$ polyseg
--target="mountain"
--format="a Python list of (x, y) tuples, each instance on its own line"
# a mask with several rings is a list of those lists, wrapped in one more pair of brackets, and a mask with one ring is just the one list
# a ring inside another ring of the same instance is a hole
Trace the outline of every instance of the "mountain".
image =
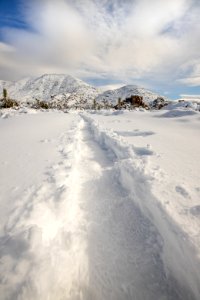
[(14, 82), (0, 81), (0, 88), (3, 89), (4, 87), (7, 88), (8, 94), (10, 97), (15, 99), (21, 102), (29, 102), (35, 99), (47, 101), (62, 102), (67, 103), (69, 107), (80, 105), (91, 105), (99, 93), (97, 89), (91, 86), (84, 82), (69, 75), (59, 74), (45, 74), (39, 77), (31, 77), (27, 78)]
[[(118, 99), (121, 98), (121, 100), (124, 100), (129, 97), (133, 95), (135, 95), (142, 96), (144, 101), (147, 103), (151, 103), (152, 102), (159, 97), (161, 97), (160, 95), (151, 91), (147, 90), (144, 88), (134, 85), (127, 85), (120, 88), (114, 90), (110, 90), (106, 91), (99, 95), (98, 94), (97, 101), (100, 102), (108, 102), (113, 104), (113, 105), (117, 104)], [(167, 99), (167, 98), (162, 96), (166, 101)]]
[[(108, 102), (111, 104), (115, 105), (120, 97), (123, 100), (133, 95), (138, 95), (143, 97), (144, 102), (151, 104), (156, 99), (161, 96), (160, 95), (135, 85), (127, 85), (115, 90), (109, 90), (102, 93), (96, 88), (88, 84), (81, 80), (65, 74), (45, 74), (39, 77), (28, 77), (18, 81), (13, 82), (5, 81), (0, 81), (0, 89), (6, 88), (8, 92), (8, 96), (20, 102), (31, 102), (37, 99), (41, 101), (47, 101), (52, 103), (54, 107), (58, 107), (62, 108), (66, 107), (73, 108), (91, 108), (93, 104), (94, 99), (101, 104)], [(165, 100), (168, 100), (164, 97)]]

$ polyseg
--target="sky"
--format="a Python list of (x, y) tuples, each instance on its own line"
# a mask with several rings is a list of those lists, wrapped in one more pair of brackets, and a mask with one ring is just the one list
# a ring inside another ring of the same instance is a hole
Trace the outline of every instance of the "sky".
[(127, 84), (136, 84), (158, 92), (170, 98), (179, 98), (183, 95), (200, 95), (200, 0), (78, 0), (0, 0), (0, 80), (16, 80), (29, 76), (37, 76), (47, 73), (64, 73), (77, 77), (91, 84), (111, 88), (119, 87)]

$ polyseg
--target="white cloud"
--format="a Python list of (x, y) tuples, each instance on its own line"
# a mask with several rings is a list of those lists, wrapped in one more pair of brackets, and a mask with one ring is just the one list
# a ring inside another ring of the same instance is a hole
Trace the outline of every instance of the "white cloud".
[(196, 86), (200, 86), (200, 58), (196, 58), (198, 59), (194, 59), (188, 62), (183, 65), (183, 69), (185, 69), (188, 76), (177, 80), (179, 82), (188, 86), (194, 87)]
[[(42, 0), (44, 1), (34, 0), (26, 3), (25, 18), (34, 32), (12, 29), (4, 30), (4, 35), (14, 51), (3, 51), (0, 46), (0, 57), (1, 77), (13, 77), (50, 72), (63, 72), (84, 78), (88, 77), (117, 79), (124, 82), (140, 79), (147, 80), (152, 77), (155, 82), (178, 81), (184, 84), (192, 85), (189, 79), (196, 78), (196, 85), (198, 76), (195, 69), (196, 61), (200, 59), (200, 37), (198, 17), (200, 12), (199, 6), (195, 0), (170, 0), (166, 1), (154, 0), (124, 0), (65, 0)], [(12, 65), (13, 71), (9, 72)]]
[(181, 94), (180, 97), (186, 99), (200, 99), (200, 95), (197, 94), (197, 95), (188, 94), (190, 95), (186, 94)]
[(200, 76), (196, 77), (189, 77), (177, 80), (179, 81), (177, 82), (179, 82), (186, 85), (191, 87), (200, 86)]
[(117, 84), (112, 84), (100, 86), (98, 88), (103, 91), (114, 90), (122, 87), (126, 85), (126, 83), (115, 83)]

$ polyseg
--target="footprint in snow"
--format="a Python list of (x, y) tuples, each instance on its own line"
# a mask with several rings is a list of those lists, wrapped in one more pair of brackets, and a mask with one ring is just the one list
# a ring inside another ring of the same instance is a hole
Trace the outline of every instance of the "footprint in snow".
[(196, 191), (200, 193), (200, 187), (196, 187), (196, 189), (195, 187)]
[(191, 198), (189, 194), (186, 190), (186, 189), (181, 186), (176, 186), (175, 189), (177, 193), (178, 193), (185, 198), (190, 199)]
[(200, 215), (200, 205), (197, 205), (190, 208), (190, 213), (194, 216), (199, 217)]
[(39, 142), (43, 143), (50, 143), (51, 141), (51, 139), (44, 139)]
[(145, 156), (152, 155), (155, 153), (151, 150), (151, 146), (149, 145), (146, 146), (148, 147), (134, 147), (134, 150), (136, 154), (140, 156)]
[(145, 137), (155, 134), (155, 132), (151, 131), (141, 131), (138, 129), (133, 130), (135, 131), (129, 131), (131, 130), (125, 131), (115, 131), (116, 134), (117, 132), (117, 134), (122, 136), (129, 137), (134, 136)]

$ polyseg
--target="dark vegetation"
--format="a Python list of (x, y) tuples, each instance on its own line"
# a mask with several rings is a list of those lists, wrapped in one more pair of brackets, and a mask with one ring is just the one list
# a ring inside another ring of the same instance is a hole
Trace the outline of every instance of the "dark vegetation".
[(118, 99), (118, 103), (113, 107), (116, 109), (128, 109), (143, 108), (147, 110), (154, 109), (160, 109), (167, 105), (168, 105), (168, 103), (164, 98), (160, 97), (159, 97), (150, 103), (148, 104), (144, 101), (143, 97), (138, 95), (131, 95), (131, 96), (126, 98), (125, 100), (121, 100), (121, 98)]
[(45, 101), (41, 101), (37, 99), (36, 99), (34, 103), (32, 103), (31, 108), (40, 109), (49, 109), (49, 104)]
[(4, 87), (3, 92), (3, 97), (4, 98), (0, 99), (0, 108), (11, 108), (18, 107), (19, 105), (19, 103), (15, 100), (8, 97), (8, 94), (6, 89)]

